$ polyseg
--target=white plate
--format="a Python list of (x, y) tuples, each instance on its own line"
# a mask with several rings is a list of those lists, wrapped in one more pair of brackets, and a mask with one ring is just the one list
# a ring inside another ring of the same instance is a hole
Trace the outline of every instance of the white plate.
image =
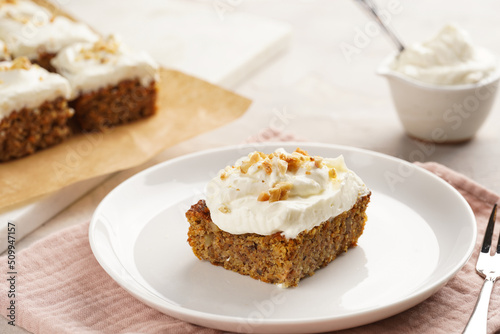
[[(344, 146), (298, 143), (281, 143), (232, 147), (206, 151), (174, 159), (148, 169), (132, 177), (113, 190), (98, 206), (90, 224), (89, 236), (92, 249), (100, 264), (116, 282), (140, 300), (161, 312), (192, 323), (228, 331), (282, 333), (320, 332), (354, 327), (385, 318), (407, 309), (429, 297), (446, 283), (469, 260), (476, 237), (475, 218), (468, 204), (456, 190), (436, 176), (412, 164), (378, 153)], [(368, 222), (358, 245), (312, 276), (301, 281), (296, 288), (282, 289), (198, 260), (193, 254), (186, 240), (188, 227), (184, 213), (202, 197), (205, 184), (220, 169), (256, 149), (269, 153), (279, 146), (291, 151), (299, 146), (313, 155), (333, 157), (343, 154), (349, 167), (359, 175), (373, 192), (368, 211)]]

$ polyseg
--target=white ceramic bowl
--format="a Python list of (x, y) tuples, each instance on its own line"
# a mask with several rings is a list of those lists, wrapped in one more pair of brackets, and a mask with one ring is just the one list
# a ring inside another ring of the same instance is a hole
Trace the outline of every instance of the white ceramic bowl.
[(385, 60), (378, 69), (377, 73), (387, 78), (396, 110), (401, 121), (408, 135), (421, 140), (439, 143), (456, 143), (469, 140), (474, 136), (486, 119), (494, 102), (500, 77), (500, 70), (479, 83), (460, 85), (434, 85), (421, 82), (393, 70), (389, 66), (397, 55), (393, 55)]

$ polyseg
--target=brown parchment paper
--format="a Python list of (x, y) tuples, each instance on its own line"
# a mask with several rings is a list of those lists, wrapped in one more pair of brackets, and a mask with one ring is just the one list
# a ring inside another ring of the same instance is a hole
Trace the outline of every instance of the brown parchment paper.
[(161, 80), (159, 85), (158, 112), (153, 117), (126, 125), (122, 125), (103, 133), (79, 134), (58, 145), (24, 158), (0, 164), (0, 210), (18, 203), (52, 192), (79, 181), (129, 168), (143, 163), (170, 146), (233, 121), (244, 113), (251, 104), (250, 100), (194, 77), (173, 70), (161, 69)]

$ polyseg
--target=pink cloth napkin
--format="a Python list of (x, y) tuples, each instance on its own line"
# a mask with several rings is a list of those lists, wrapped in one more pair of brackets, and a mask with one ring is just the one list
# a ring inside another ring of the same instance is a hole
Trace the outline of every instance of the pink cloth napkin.
[[(220, 331), (200, 327), (186, 323), (163, 314), (143, 304), (132, 297), (109, 277), (94, 258), (88, 242), (88, 223), (83, 223), (56, 233), (16, 254), (16, 317), (15, 324), (35, 333), (208, 333), (220, 333)], [(396, 316), (368, 325), (338, 332), (344, 334), (389, 333), (458, 333), (462, 331), (476, 301), (482, 280), (474, 271), (478, 250), (477, 246), (471, 259), (466, 265), (448, 284), (427, 300), (413, 308)], [(434, 163), (426, 163), (420, 165), (440, 176), (461, 192), (473, 209), (477, 219), (479, 235), (483, 235), (492, 204), (499, 201), (500, 197), (465, 177), (441, 165)], [(497, 284), (491, 299), (488, 324), (489, 334), (500, 330), (500, 296), (498, 292), (500, 288)], [(7, 316), (9, 282), (7, 273), (7, 259), (5, 255), (0, 261), (3, 267), (0, 287), (1, 315)]]

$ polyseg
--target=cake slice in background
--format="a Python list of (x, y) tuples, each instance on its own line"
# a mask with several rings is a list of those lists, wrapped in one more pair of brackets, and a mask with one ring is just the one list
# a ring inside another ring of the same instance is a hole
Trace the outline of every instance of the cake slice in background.
[(159, 77), (159, 68), (156, 62), (145, 52), (136, 52), (131, 50), (116, 37), (112, 35), (93, 43), (77, 43), (63, 49), (51, 62), (57, 72), (68, 79), (73, 91), (71, 106), (75, 109), (75, 118), (83, 131), (101, 131), (107, 128), (148, 117), (156, 113), (157, 84)]
[(99, 35), (92, 30), (86, 25), (82, 23), (73, 21), (65, 16), (55, 15), (47, 9), (30, 1), (24, 0), (0, 0), (0, 39), (5, 42), (13, 58), (24, 56), (30, 59), (31, 63), (36, 63), (50, 71), (54, 71), (49, 62), (62, 48), (77, 42), (93, 42), (99, 39)]
[(325, 266), (351, 247), (355, 246), (363, 231), (367, 219), (366, 212), (371, 193), (358, 176), (346, 167), (342, 156), (333, 159), (311, 156), (299, 149), (291, 154), (280, 149), (270, 154), (254, 152), (222, 170), (207, 185), (206, 200), (201, 200), (187, 211), (186, 216), (189, 222), (188, 241), (195, 255), (200, 259), (253, 278), (285, 287), (296, 286), (302, 278), (313, 275), (316, 270)]
[(73, 114), (73, 110), (68, 107), (67, 100), (72, 92), (68, 80), (57, 74), (51, 73), (37, 65), (32, 65), (28, 59), (23, 56), (12, 61), (0, 62), (0, 161), (6, 161), (25, 156), (44, 148), (49, 147), (62, 141), (71, 134), (68, 124), (68, 120)]

